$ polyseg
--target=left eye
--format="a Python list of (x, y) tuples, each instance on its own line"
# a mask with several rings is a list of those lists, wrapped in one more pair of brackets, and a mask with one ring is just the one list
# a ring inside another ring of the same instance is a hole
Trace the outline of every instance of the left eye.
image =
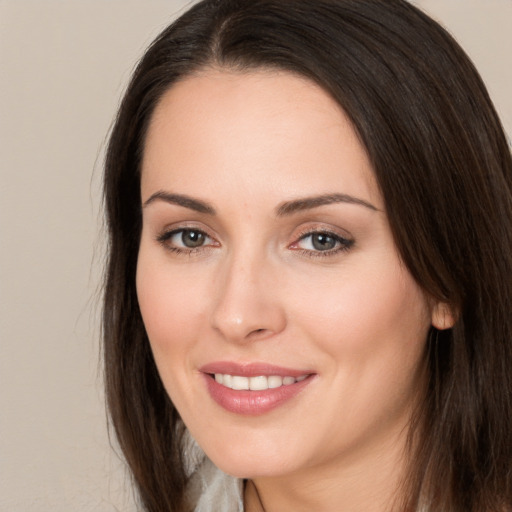
[(303, 236), (296, 244), (297, 248), (310, 251), (315, 251), (324, 252), (335, 251), (339, 249), (347, 248), (351, 245), (351, 241), (350, 241), (332, 233), (324, 232), (314, 232)]

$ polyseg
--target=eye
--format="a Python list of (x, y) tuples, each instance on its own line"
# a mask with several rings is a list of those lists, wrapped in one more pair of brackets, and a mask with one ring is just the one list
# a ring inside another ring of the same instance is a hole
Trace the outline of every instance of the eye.
[(326, 251), (335, 249), (339, 242), (335, 237), (327, 233), (312, 233), (302, 238), (299, 242), (299, 246), (302, 245), (302, 248), (309, 250)]
[(206, 234), (205, 232), (198, 229), (188, 228), (182, 228), (163, 233), (156, 239), (168, 248), (177, 252), (188, 252), (199, 249), (206, 246), (212, 245), (215, 243), (213, 239)]
[(170, 240), (177, 245), (181, 245), (188, 248), (195, 248), (204, 245), (208, 238), (202, 231), (196, 230), (187, 229), (177, 233)]
[(304, 234), (300, 237), (298, 241), (293, 244), (290, 248), (300, 250), (302, 250), (304, 254), (312, 256), (326, 256), (336, 254), (341, 251), (349, 249), (354, 243), (354, 241), (343, 237), (334, 233), (326, 231), (315, 231)]

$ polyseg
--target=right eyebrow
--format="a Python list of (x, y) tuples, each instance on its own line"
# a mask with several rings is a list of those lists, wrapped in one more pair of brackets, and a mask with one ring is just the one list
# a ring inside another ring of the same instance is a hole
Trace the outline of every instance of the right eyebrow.
[(181, 194), (176, 194), (163, 191), (158, 191), (151, 195), (143, 204), (143, 208), (145, 208), (156, 201), (162, 201), (184, 207), (204, 214), (215, 215), (216, 213), (215, 209), (208, 203), (201, 200), (195, 199), (189, 196)]

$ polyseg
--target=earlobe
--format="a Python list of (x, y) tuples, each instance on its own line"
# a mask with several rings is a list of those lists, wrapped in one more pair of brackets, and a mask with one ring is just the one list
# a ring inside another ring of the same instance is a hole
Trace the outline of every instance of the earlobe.
[(456, 321), (456, 315), (453, 310), (451, 306), (444, 302), (439, 302), (434, 305), (432, 312), (432, 326), (439, 330), (443, 330), (452, 328)]

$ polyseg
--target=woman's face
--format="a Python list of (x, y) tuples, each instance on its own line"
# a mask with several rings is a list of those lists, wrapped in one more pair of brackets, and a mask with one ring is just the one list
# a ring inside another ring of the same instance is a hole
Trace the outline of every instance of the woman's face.
[(400, 260), (389, 227), (384, 205), (363, 147), (340, 107), (320, 88), (306, 80), (284, 72), (262, 71), (243, 73), (209, 70), (172, 86), (155, 110), (146, 140), (142, 171), (143, 225), (137, 272), (137, 290), (141, 311), (159, 373), (167, 391), (192, 434), (213, 461), (231, 475), (246, 477), (285, 475), (312, 467), (342, 465), (362, 454), (396, 444), (401, 437), (422, 386), (425, 339), (435, 311)]

